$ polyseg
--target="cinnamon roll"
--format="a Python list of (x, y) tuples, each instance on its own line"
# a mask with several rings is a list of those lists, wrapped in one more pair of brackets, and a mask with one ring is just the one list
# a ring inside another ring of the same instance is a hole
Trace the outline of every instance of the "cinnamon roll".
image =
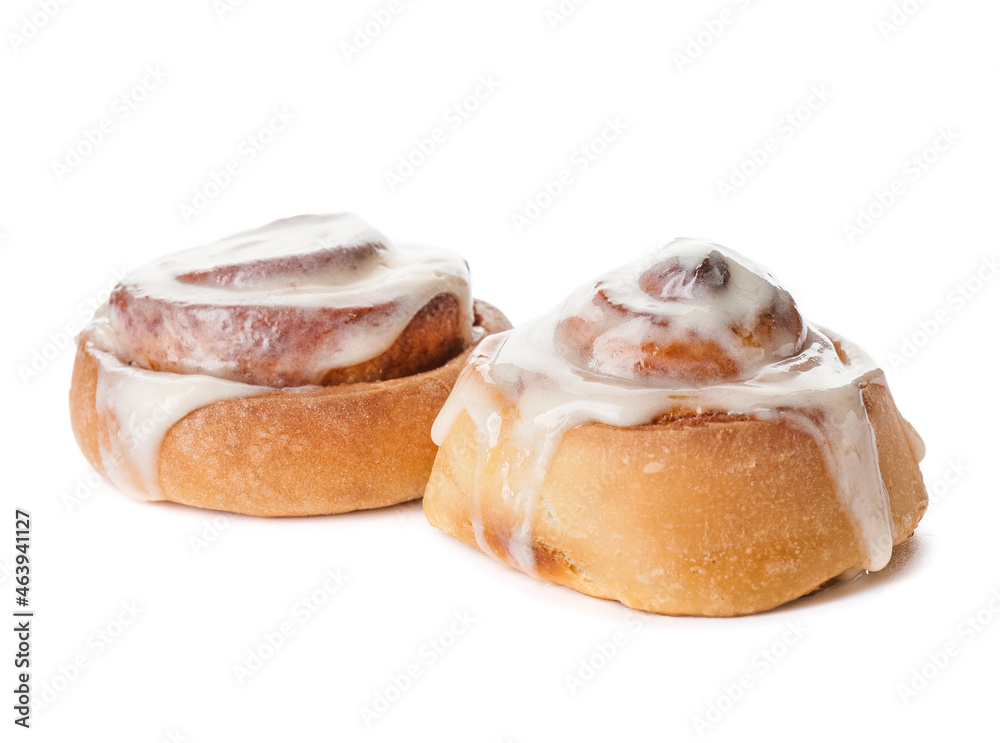
[(647, 611), (676, 615), (731, 616), (764, 611), (807, 593), (836, 576), (885, 567), (895, 546), (912, 534), (928, 503), (918, 464), (924, 453), (921, 439), (897, 411), (882, 371), (854, 344), (803, 319), (789, 293), (764, 269), (718, 245), (683, 239), (578, 291), (546, 318), (484, 340), (470, 358), (431, 432), (440, 447), (424, 498), (424, 511), (432, 524), (494, 558), (534, 576)]
[(323, 514), (384, 506), (421, 497), (436, 450), (428, 431), (472, 346), (488, 334), (510, 326), (496, 308), (471, 299), (467, 263), (447, 251), (395, 245), (353, 215), (337, 214), (293, 217), (158, 260), (125, 276), (79, 338), (70, 399), (73, 430), (88, 461), (121, 489), (143, 500), (167, 500), (215, 509), (265, 516)]

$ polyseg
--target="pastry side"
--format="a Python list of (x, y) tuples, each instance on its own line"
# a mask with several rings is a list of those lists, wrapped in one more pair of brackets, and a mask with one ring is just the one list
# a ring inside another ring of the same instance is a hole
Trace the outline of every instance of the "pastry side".
[[(576, 427), (565, 435), (541, 485), (530, 533), (538, 576), (597, 597), (617, 600), (630, 607), (669, 615), (738, 616), (767, 610), (806, 594), (829, 580), (864, 565), (867, 556), (851, 515), (847, 512), (814, 437), (785, 421), (715, 414), (624, 428), (598, 423)], [(929, 502), (913, 449), (887, 386), (871, 384), (863, 389), (864, 402), (877, 438), (879, 465), (890, 500), (896, 545), (911, 535)], [(468, 491), (477, 453), (476, 430), (468, 414), (461, 414), (441, 448), (422, 505), (431, 524), (477, 548)], [(480, 481), (493, 484), (481, 493), (483, 536), (496, 557), (516, 567), (508, 539), (519, 518), (504, 499), (499, 484), (503, 479), (487, 465)], [(494, 462), (508, 459), (501, 451)]]
[[(189, 413), (168, 429), (156, 457), (161, 499), (194, 506), (260, 516), (295, 516), (338, 513), (396, 504), (421, 497), (438, 447), (430, 440), (430, 429), (471, 349), (470, 345), (449, 361), (428, 371), (388, 380), (290, 388), (214, 402)], [(107, 440), (109, 421), (97, 412), (98, 360), (82, 342), (78, 348), (69, 395), (73, 432), (87, 460), (104, 475), (100, 440)], [(474, 306), (478, 337), (510, 328), (509, 322), (498, 309), (477, 300)]]

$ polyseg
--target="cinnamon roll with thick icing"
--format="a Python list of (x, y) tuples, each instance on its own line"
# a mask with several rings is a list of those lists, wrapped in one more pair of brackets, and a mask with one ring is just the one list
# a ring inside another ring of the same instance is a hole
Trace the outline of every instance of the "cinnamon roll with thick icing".
[(323, 514), (389, 505), (421, 497), (436, 450), (428, 432), (473, 345), (490, 333), (510, 328), (506, 318), (493, 307), (470, 298), (468, 267), (463, 260), (445, 251), (394, 245), (351, 214), (297, 216), (164, 258), (130, 273), (114, 288), (108, 303), (80, 335), (70, 398), (73, 427), (79, 444), (92, 465), (123, 490), (144, 500), (167, 500), (210, 508), (264, 516)]
[(440, 447), (423, 502), (430, 523), (501, 561), (527, 573), (639, 609), (671, 615), (733, 616), (763, 611), (804, 595), (836, 576), (885, 567), (895, 546), (912, 534), (928, 503), (918, 464), (923, 455), (922, 441), (897, 411), (881, 370), (854, 344), (803, 319), (790, 295), (766, 271), (722, 246), (679, 239), (639, 264), (622, 268), (570, 296), (554, 313), (523, 327), (487, 338), (472, 354), (432, 431)]

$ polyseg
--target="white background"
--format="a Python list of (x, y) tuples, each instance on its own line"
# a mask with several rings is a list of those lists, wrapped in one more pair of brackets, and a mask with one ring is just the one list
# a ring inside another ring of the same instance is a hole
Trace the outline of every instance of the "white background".
[[(34, 691), (51, 703), (35, 710), (31, 732), (13, 728), (12, 694), (4, 697), (3, 739), (135, 741), (392, 740), (521, 741), (695, 738), (699, 719), (714, 720), (704, 739), (962, 738), (995, 720), (1000, 609), (996, 485), (998, 279), (977, 281), (982, 259), (996, 256), (1000, 113), (997, 101), (999, 6), (984, 0), (908, 3), (896, 26), (890, 1), (587, 2), (553, 27), (547, 2), (407, 1), (360, 54), (344, 53), (383, 2), (247, 2), (222, 15), (214, 2), (69, 2), (47, 19), (41, 1), (9, 0), (0, 14), (0, 220), (7, 399), (0, 588), (4, 613), (13, 608), (13, 509), (33, 514)], [(522, 323), (597, 274), (681, 235), (713, 238), (766, 264), (789, 286), (807, 316), (860, 342), (886, 369), (898, 404), (929, 444), (922, 471), (936, 496), (918, 531), (885, 571), (762, 615), (731, 620), (640, 617), (619, 606), (525, 578), (430, 528), (415, 505), (347, 516), (269, 521), (131, 501), (97, 480), (76, 447), (66, 415), (73, 335), (124, 268), (293, 213), (353, 210), (394, 239), (441, 244), (467, 256), (477, 292)], [(180, 209), (231, 159), (241, 170), (199, 214), (186, 220)], [(401, 184), (391, 189), (386, 177), (438, 126), (445, 141)], [(241, 685), (233, 672), (285, 621), (295, 632)], [(369, 727), (362, 713), (413, 663), (420, 674)], [(565, 169), (573, 182), (519, 232), (513, 221)], [(719, 193), (737, 168), (771, 137), (774, 151), (734, 193)], [(250, 160), (247, 144), (282, 106), (295, 118)], [(614, 656), (579, 689), (567, 683), (621, 631)], [(934, 656), (944, 668), (907, 704), (899, 692)], [(475, 620), (443, 653), (428, 646), (464, 611)], [(626, 129), (605, 147), (590, 144), (611, 116)], [(858, 223), (860, 208), (878, 216), (852, 242), (844, 225)], [(112, 130), (88, 152), (85, 135), (105, 117)], [(167, 76), (151, 90), (131, 92), (156, 65)], [(3, 689), (13, 683), (11, 632), (6, 632)], [(336, 591), (324, 591), (325, 572), (339, 568), (349, 579)], [(895, 180), (902, 189), (888, 208), (870, 207)], [(498, 87), (467, 108), (482, 75)], [(121, 629), (122, 602), (135, 602), (139, 617)], [(696, 38), (727, 10), (720, 34)], [(326, 602), (312, 613), (299, 602), (315, 593)], [(957, 289), (979, 290), (960, 304)], [(588, 161), (582, 147), (605, 150)]]

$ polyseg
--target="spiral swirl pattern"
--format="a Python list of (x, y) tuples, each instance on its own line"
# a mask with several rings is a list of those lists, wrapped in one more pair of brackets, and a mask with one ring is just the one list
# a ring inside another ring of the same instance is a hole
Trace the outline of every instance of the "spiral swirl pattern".
[(598, 282), (592, 294), (567, 307), (555, 330), (555, 345), (568, 360), (594, 372), (626, 379), (652, 379), (699, 383), (747, 378), (764, 366), (800, 353), (806, 338), (805, 324), (790, 295), (763, 271), (721, 246), (679, 239), (635, 268), (611, 274)]
[(349, 214), (297, 216), (162, 259), (127, 276), (115, 289), (109, 301), (108, 316), (122, 359), (148, 370), (205, 375), (249, 384), (279, 387), (371, 381), (405, 376), (435, 368), (460, 352), (471, 341), (472, 313), (466, 262), (446, 252), (394, 246), (359, 219)]

